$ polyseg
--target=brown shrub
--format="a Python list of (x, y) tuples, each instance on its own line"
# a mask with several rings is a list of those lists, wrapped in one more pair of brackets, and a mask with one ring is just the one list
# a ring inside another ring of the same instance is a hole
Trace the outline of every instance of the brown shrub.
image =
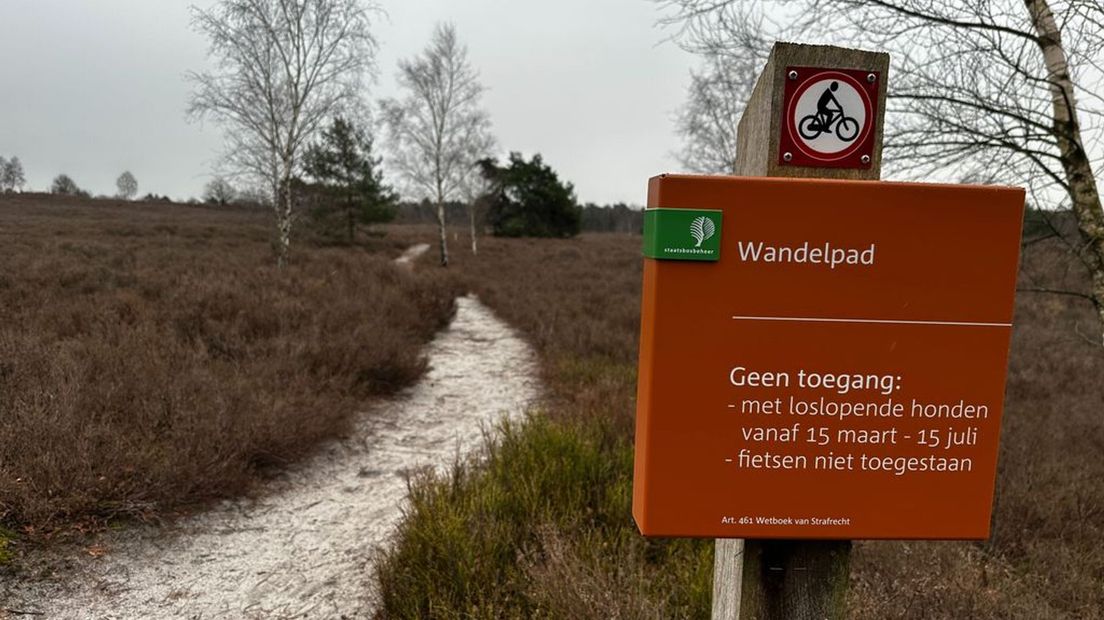
[(344, 433), (351, 417), (372, 396), (389, 393), (414, 381), (425, 370), (420, 346), (449, 320), (458, 288), (446, 273), (409, 273), (388, 263), (403, 241), (375, 239), (372, 246), (341, 250), (298, 246), (291, 267), (281, 273), (272, 266), (269, 214), (245, 210), (62, 200), (25, 196), (0, 199), (0, 232), (6, 249), (0, 257), (0, 395), (0, 523), (37, 534), (119, 516), (154, 517), (168, 510), (244, 491), (266, 465), (301, 458), (320, 441)]

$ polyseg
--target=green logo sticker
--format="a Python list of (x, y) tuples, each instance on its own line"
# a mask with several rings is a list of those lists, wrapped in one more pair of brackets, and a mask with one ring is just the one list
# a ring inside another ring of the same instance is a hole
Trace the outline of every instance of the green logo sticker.
[(722, 212), (718, 210), (655, 208), (644, 210), (644, 246), (643, 250), (645, 257), (658, 259), (708, 261), (719, 261)]

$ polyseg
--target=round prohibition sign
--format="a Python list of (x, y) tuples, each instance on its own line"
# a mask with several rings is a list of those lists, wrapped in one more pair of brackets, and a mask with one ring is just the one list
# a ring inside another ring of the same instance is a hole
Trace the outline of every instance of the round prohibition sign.
[(830, 162), (841, 160), (853, 155), (864, 143), (871, 130), (875, 114), (871, 98), (865, 87), (854, 77), (838, 71), (823, 71), (810, 76), (797, 87), (789, 101), (786, 116), (788, 131), (795, 145), (804, 155), (817, 161)]

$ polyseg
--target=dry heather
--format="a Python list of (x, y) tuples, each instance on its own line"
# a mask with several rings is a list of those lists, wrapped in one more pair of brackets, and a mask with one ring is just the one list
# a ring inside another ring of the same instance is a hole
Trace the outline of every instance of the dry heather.
[(391, 392), (414, 381), (425, 370), (420, 348), (450, 317), (457, 288), (444, 273), (413, 274), (388, 264), (402, 240), (377, 239), (353, 248), (319, 248), (301, 242), (289, 269), (282, 273), (272, 267), (269, 215), (245, 210), (64, 200), (42, 196), (0, 197), (0, 305), (4, 319), (0, 336), (0, 525), (38, 539), (97, 525), (116, 517), (155, 518), (188, 505), (243, 492), (268, 465), (300, 458), (320, 441), (341, 434), (369, 397)]
[[(991, 539), (985, 543), (867, 543), (859, 546), (855, 560), (852, 605), (857, 618), (959, 619), (964, 618), (1104, 618), (1104, 457), (1104, 351), (1099, 347), (1100, 328), (1088, 303), (1079, 299), (1032, 293), (1019, 293), (1001, 439), (1001, 449)], [(1023, 259), (1021, 287), (1086, 291), (1087, 279), (1058, 243), (1030, 245)]]
[[(608, 235), (568, 241), (486, 240), (477, 258), (458, 251), (457, 264), (484, 301), (529, 336), (540, 352), (551, 399), (546, 411), (488, 448), (485, 465), (458, 468), (450, 481), (420, 481), (414, 488), (414, 504), (380, 573), (388, 617), (474, 617), (639, 618), (708, 617), (712, 551), (709, 541), (645, 541), (636, 534), (630, 515), (631, 444), (640, 281), (639, 237)], [(1019, 296), (991, 541), (983, 543), (896, 542), (858, 543), (854, 556), (849, 615), (858, 618), (1023, 618), (1104, 618), (1104, 417), (1104, 352), (1097, 343), (1100, 328), (1087, 305), (1075, 298), (1024, 293)], [(1024, 285), (1083, 289), (1086, 281), (1057, 244), (1032, 244), (1024, 258)]]

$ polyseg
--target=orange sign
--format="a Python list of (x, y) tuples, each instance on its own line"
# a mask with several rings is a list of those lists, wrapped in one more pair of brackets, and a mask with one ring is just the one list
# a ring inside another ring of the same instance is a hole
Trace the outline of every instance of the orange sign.
[[(983, 539), (988, 538), (1024, 204), (1024, 190), (1011, 188), (794, 179), (670, 176), (650, 179), (649, 208), (720, 211), (716, 261), (645, 259), (638, 392), (633, 514), (644, 535), (750, 538), (819, 538)], [(701, 218), (650, 218), (657, 223), (697, 222), (694, 230), (650, 231), (676, 257), (681, 234), (690, 248), (701, 244)]]

